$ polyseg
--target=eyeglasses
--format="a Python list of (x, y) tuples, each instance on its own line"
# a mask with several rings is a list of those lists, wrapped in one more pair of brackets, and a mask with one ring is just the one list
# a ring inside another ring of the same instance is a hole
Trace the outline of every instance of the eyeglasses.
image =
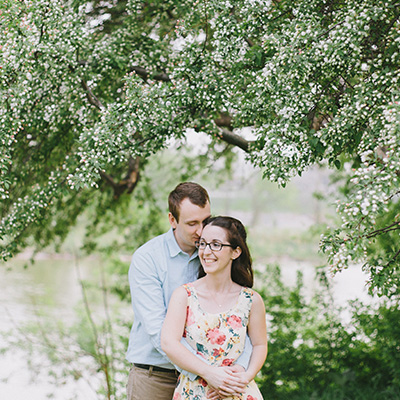
[(235, 247), (229, 244), (224, 244), (219, 242), (215, 242), (207, 243), (206, 241), (202, 240), (195, 242), (196, 247), (201, 250), (205, 250), (207, 246), (209, 246), (211, 251), (219, 251), (225, 246), (234, 248)]

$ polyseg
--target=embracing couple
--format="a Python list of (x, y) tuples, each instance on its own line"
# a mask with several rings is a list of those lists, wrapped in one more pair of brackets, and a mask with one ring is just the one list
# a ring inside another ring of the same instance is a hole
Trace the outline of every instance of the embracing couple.
[(209, 196), (206, 190), (196, 183), (185, 182), (178, 185), (169, 195), (169, 221), (172, 227), (168, 232), (151, 240), (139, 248), (133, 255), (129, 272), (129, 279), (134, 317), (126, 359), (132, 364), (127, 387), (128, 400), (195, 400), (208, 399), (263, 400), (253, 378), (261, 368), (267, 355), (267, 339), (264, 304), (259, 294), (253, 290), (253, 274), (250, 255), (246, 240), (246, 230), (239, 220), (229, 217), (211, 217)]

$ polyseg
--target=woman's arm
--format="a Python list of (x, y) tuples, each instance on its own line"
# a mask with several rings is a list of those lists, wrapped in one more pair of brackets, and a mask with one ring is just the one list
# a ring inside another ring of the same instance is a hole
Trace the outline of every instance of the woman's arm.
[(248, 334), (251, 340), (253, 347), (253, 349), (248, 368), (243, 374), (249, 382), (253, 379), (262, 367), (265, 361), (267, 354), (267, 333), (264, 303), (260, 295), (256, 292), (254, 292), (252, 305), (249, 318), (248, 329)]
[(161, 345), (163, 350), (171, 361), (179, 367), (202, 377), (212, 387), (230, 394), (238, 394), (244, 389), (245, 385), (242, 378), (238, 376), (234, 376), (228, 367), (219, 367), (211, 366), (195, 356), (180, 342), (184, 331), (186, 319), (187, 307), (187, 295), (186, 291), (183, 287), (179, 287), (174, 292), (171, 297), (166, 316), (161, 333)]

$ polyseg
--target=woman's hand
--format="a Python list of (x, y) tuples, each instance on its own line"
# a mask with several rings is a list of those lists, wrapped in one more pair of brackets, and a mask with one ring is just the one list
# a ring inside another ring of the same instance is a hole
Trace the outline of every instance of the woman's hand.
[[(207, 398), (211, 400), (216, 400), (222, 398), (236, 396), (240, 396), (244, 391), (248, 382), (248, 381), (241, 376), (241, 374), (235, 372), (234, 373), (235, 369), (231, 367), (218, 367), (210, 366), (207, 370), (203, 377), (207, 382), (211, 389), (207, 394)], [(242, 370), (244, 369), (240, 367)]]

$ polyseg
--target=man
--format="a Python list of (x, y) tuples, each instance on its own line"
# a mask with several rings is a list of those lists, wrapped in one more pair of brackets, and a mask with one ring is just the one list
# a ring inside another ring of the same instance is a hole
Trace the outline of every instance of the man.
[[(139, 248), (133, 255), (129, 272), (129, 278), (134, 316), (134, 321), (130, 336), (128, 349), (126, 358), (132, 365), (127, 386), (128, 400), (171, 400), (177, 379), (178, 373), (161, 348), (160, 339), (162, 326), (172, 292), (179, 286), (197, 279), (200, 264), (195, 243), (200, 237), (202, 229), (202, 222), (211, 215), (210, 210), (210, 201), (207, 191), (197, 183), (185, 182), (178, 185), (170, 194), (168, 199), (169, 207), (169, 221), (172, 228), (166, 233), (154, 238)], [(233, 391), (238, 391), (237, 387), (226, 384)]]

